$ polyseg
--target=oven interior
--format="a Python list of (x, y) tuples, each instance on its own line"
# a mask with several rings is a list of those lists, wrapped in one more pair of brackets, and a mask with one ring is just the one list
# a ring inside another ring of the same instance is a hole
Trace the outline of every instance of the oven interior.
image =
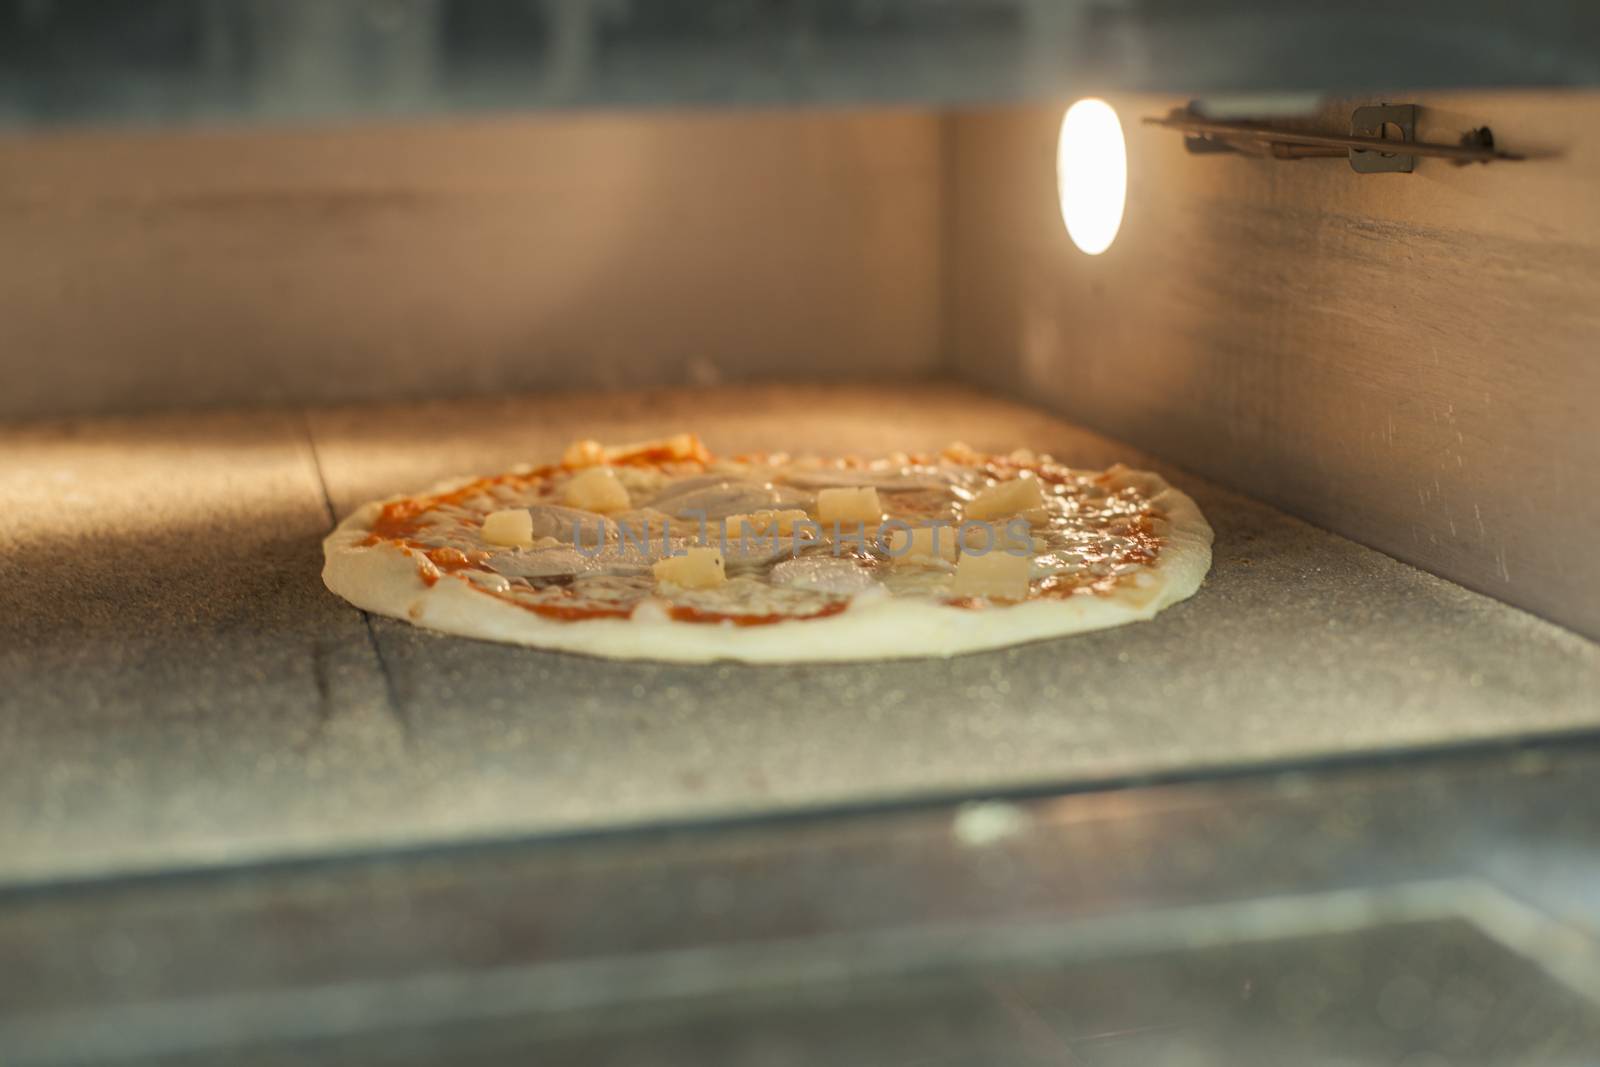
[[(1579, 1063), (1600, 1036), (1592, 781), (1600, 716), (1600, 439), (1588, 408), (1600, 392), (1600, 109), (1587, 8), (1535, 2), (1517, 19), (1472, 2), (1416, 14), (1252, 4), (727, 5), (721, 21), (693, 6), (407, 2), (386, 5), (0, 4), (0, 354), (0, 843), (0, 1058), (8, 1062), (367, 1062), (800, 1063)], [(1199, 595), (1146, 624), (947, 660), (783, 667), (614, 663), (440, 636), (352, 609), (321, 587), (321, 537), (362, 501), (557, 454), (572, 439), (633, 440), (684, 430), (722, 452), (1036, 448), (1081, 467), (1123, 462), (1160, 471), (1195, 497), (1217, 531), (1214, 567)], [(1116, 109), (1126, 141), (1126, 210), (1110, 247), (1085, 255), (1064, 229), (1057, 166), (1063, 111), (1090, 94)], [(1363, 173), (1349, 149), (1273, 150), (1143, 122), (1175, 113), (1339, 138), (1376, 105), (1416, 105), (1413, 144), (1493, 147), (1521, 158), (1470, 164), (1418, 154), (1409, 172)]]

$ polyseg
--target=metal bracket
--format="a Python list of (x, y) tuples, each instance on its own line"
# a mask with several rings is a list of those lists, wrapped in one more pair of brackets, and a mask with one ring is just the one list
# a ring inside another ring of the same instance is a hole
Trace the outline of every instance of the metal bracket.
[[(1356, 108), (1351, 117), (1351, 132), (1336, 134), (1266, 123), (1208, 118), (1192, 107), (1177, 108), (1163, 118), (1146, 117), (1144, 123), (1184, 131), (1186, 151), (1196, 154), (1235, 153), (1260, 158), (1295, 160), (1315, 158), (1347, 158), (1353, 170), (1360, 173), (1412, 173), (1417, 157), (1441, 158), (1458, 165), (1522, 159), (1521, 155), (1497, 149), (1491, 132), (1485, 127), (1469, 131), (1454, 145), (1417, 141), (1417, 105), (1373, 105)], [(1398, 138), (1387, 136), (1390, 127), (1400, 130)]]
[[(1351, 135), (1357, 137), (1388, 139), (1387, 127), (1394, 126), (1400, 130), (1398, 143), (1413, 144), (1416, 138), (1417, 105), (1373, 105), (1356, 108), (1351, 117)], [(1390, 153), (1351, 146), (1349, 150), (1349, 161), (1353, 170), (1359, 173), (1411, 173), (1414, 169), (1416, 157), (1412, 154)]]

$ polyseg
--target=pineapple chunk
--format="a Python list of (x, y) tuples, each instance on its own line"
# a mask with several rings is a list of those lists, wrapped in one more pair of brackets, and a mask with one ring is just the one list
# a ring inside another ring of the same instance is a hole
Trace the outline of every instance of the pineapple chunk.
[(983, 490), (965, 507), (964, 514), (966, 519), (979, 521), (999, 518), (1042, 507), (1044, 503), (1043, 495), (1038, 478), (1026, 477), (1003, 482)]
[(1045, 542), (1032, 536), (1029, 527), (1029, 516), (1037, 512), (1026, 512), (1002, 523), (977, 520), (962, 524), (958, 529), (958, 545), (963, 552), (985, 553), (992, 550), (1013, 553), (1038, 553), (1045, 550)]
[(825, 525), (837, 522), (843, 524), (867, 523), (876, 524), (883, 518), (883, 511), (875, 487), (855, 487), (851, 488), (824, 488), (818, 493), (817, 502), (818, 520)]
[(956, 597), (989, 597), (1013, 600), (1024, 600), (1028, 594), (1032, 557), (1013, 555), (996, 549), (980, 555), (963, 553), (957, 563), (952, 592)]
[(982, 461), (984, 457), (963, 442), (956, 441), (943, 449), (941, 454), (946, 459), (959, 464), (974, 465)]
[(606, 450), (600, 442), (590, 439), (576, 440), (568, 446), (563, 455), (562, 462), (563, 466), (573, 469), (595, 466), (605, 462)]
[(663, 559), (653, 565), (652, 570), (657, 582), (673, 584), (686, 589), (700, 589), (718, 586), (726, 581), (725, 565), (721, 552), (715, 547), (692, 547), (687, 549), (686, 554)]
[(937, 558), (952, 562), (957, 558), (958, 530), (948, 525), (936, 527), (919, 527), (908, 529), (895, 529), (890, 532), (888, 547), (890, 557), (896, 561)]
[(487, 543), (509, 547), (531, 547), (533, 543), (531, 513), (526, 509), (507, 509), (494, 511), (485, 517), (482, 527), (482, 537)]
[(562, 489), (563, 502), (568, 506), (597, 513), (604, 514), (628, 510), (631, 504), (627, 490), (618, 479), (615, 472), (608, 467), (599, 466), (586, 469), (572, 477)]

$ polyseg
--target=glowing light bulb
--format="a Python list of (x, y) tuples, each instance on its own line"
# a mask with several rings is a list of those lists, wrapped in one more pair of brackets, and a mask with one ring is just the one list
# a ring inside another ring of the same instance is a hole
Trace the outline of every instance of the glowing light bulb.
[(1126, 201), (1127, 171), (1126, 146), (1121, 126), (1114, 109), (1103, 100), (1091, 98), (1076, 101), (1064, 115), (1059, 135), (1057, 161), (1058, 190), (1062, 217), (1069, 235), (1078, 248), (1089, 255), (1098, 255), (1111, 246), (1120, 228)]

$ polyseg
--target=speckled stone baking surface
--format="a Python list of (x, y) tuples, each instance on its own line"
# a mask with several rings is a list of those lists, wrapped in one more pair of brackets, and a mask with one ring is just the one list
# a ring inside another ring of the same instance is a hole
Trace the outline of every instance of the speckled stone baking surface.
[[(1527, 734), (1600, 725), (1600, 645), (1152, 462), (1148, 457), (1029, 409), (952, 387), (748, 389), (455, 402), (411, 407), (82, 421), (0, 429), (0, 883), (850, 803)], [(788, 668), (615, 663), (441, 636), (351, 609), (320, 586), (321, 536), (362, 500), (552, 456), (574, 435), (623, 440), (694, 428), (719, 452), (761, 448), (868, 452), (937, 447), (956, 437), (985, 450), (1028, 445), (1085, 467), (1120, 460), (1157, 467), (1197, 498), (1217, 533), (1215, 568), (1199, 595), (1146, 624), (950, 660)]]

